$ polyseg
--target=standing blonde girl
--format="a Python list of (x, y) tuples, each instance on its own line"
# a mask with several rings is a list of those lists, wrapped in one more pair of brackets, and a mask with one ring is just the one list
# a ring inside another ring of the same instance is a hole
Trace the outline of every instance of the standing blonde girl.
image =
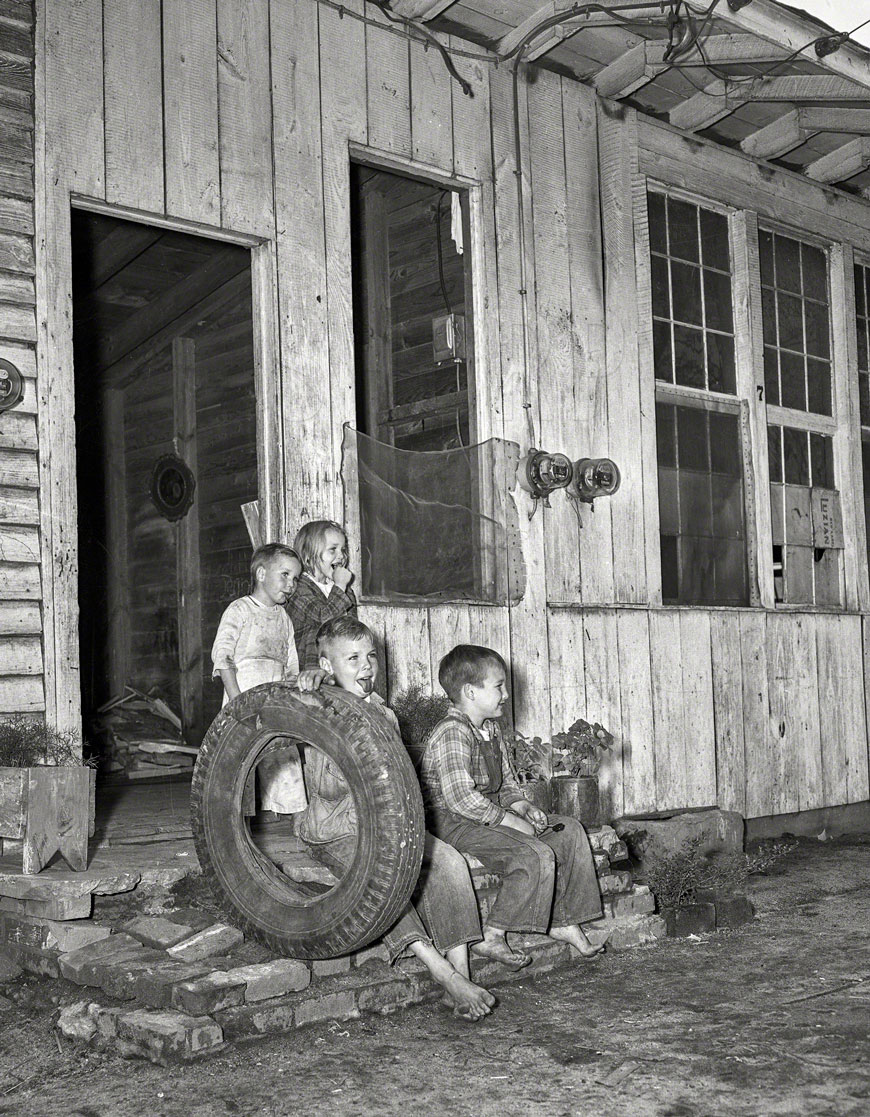
[(350, 585), (353, 575), (347, 567), (347, 536), (340, 524), (329, 520), (316, 520), (304, 524), (299, 530), (294, 541), (293, 550), (298, 554), (303, 569), (295, 588), (285, 607), (292, 622), (300, 670), (315, 669), (320, 665), (316, 637), (319, 629), (325, 622), (348, 613), (356, 614), (357, 602)]

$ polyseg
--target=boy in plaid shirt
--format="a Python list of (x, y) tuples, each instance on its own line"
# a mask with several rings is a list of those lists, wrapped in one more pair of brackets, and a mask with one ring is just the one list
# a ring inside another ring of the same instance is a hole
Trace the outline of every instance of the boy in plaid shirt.
[(494, 650), (472, 645), (458, 645), (441, 660), (438, 680), (452, 702), (450, 710), (429, 736), (422, 764), (421, 778), (429, 812), (428, 827), (444, 841), (481, 861), (487, 869), (502, 876), (500, 892), (483, 928), (483, 941), (471, 946), (472, 951), (518, 970), (529, 963), (529, 955), (512, 949), (506, 941), (506, 931), (537, 932), (570, 944), (585, 958), (601, 952), (589, 940), (579, 924), (602, 916), (602, 905), (590, 845), (582, 825), (572, 818), (546, 814), (525, 798), (515, 780), (498, 722), (508, 698), (506, 664)]
[(347, 567), (347, 539), (343, 528), (335, 521), (319, 520), (305, 523), (297, 533), (293, 548), (302, 563), (302, 573), (297, 582), (295, 591), (285, 606), (293, 625), (300, 670), (317, 669), (320, 657), (317, 646), (317, 633), (324, 623), (347, 613), (356, 614), (357, 607), (356, 598), (349, 586), (353, 576)]

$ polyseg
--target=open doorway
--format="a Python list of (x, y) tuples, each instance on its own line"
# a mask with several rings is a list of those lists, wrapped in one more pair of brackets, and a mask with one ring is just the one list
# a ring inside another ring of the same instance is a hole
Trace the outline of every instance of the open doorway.
[[(90, 212), (72, 210), (72, 239), (82, 709), (85, 726), (98, 738), (105, 770), (134, 778), (191, 768), (194, 750), (220, 706), (222, 690), (211, 678), (210, 648), (221, 613), (229, 601), (248, 592), (251, 547), (240, 506), (258, 499), (258, 475), (250, 250), (238, 246)], [(157, 704), (164, 703), (179, 725)]]

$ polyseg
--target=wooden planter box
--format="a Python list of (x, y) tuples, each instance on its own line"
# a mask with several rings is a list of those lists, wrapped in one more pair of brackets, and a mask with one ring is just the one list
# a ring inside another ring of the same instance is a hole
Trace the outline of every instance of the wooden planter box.
[(93, 768), (40, 766), (28, 768), (0, 767), (0, 838), (23, 840), (23, 873), (38, 874), (56, 852), (60, 852), (72, 870), (83, 871), (87, 868), (87, 848), (89, 835), (93, 833), (95, 772)]

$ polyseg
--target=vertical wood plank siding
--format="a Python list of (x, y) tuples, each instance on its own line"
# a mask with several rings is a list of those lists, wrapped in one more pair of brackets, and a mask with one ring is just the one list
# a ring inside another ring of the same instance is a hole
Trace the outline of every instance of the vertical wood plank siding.
[[(475, 89), (471, 100), (450, 79), (437, 52), (403, 38), (367, 0), (348, 0), (341, 11), (309, 0), (39, 0), (35, 204), (31, 179), (33, 118), (21, 115), (20, 81), (6, 110), (0, 76), (0, 119), (14, 119), (19, 155), (0, 162), (0, 354), (22, 367), (28, 383), (24, 405), (0, 424), (0, 709), (43, 709), (63, 726), (77, 721), (78, 695), (69, 211), (70, 192), (266, 241), (255, 289), (261, 331), (276, 333), (259, 382), (280, 401), (279, 432), (266, 422), (260, 434), (283, 459), (284, 493), (262, 494), (276, 501), (274, 521), (291, 538), (301, 522), (319, 516), (356, 519), (340, 480), (341, 425), (355, 414), (351, 289), (349, 144), (371, 161), (470, 181), (476, 378), (472, 416), (478, 436), (530, 441), (572, 456), (610, 454), (624, 471), (618, 496), (576, 514), (561, 495), (529, 520), (530, 502), (518, 495), (528, 587), (514, 608), (439, 604), (431, 607), (364, 605), (362, 611), (385, 649), (385, 692), (414, 683), (435, 687), (439, 658), (457, 641), (492, 644), (512, 663), (514, 723), (524, 732), (546, 734), (584, 715), (616, 733), (616, 746), (601, 772), (606, 813), (719, 803), (752, 816), (858, 801), (868, 796), (866, 712), (870, 665), (868, 618), (835, 614), (659, 608), (657, 481), (646, 317), (649, 311), (643, 174), (698, 190), (714, 189), (719, 168), (709, 145), (686, 144), (670, 130), (597, 98), (588, 87), (543, 71), (520, 83), (521, 169), (515, 166), (511, 69), (460, 56), (455, 64)], [(858, 200), (840, 202), (806, 181), (787, 191), (744, 158), (722, 152), (746, 186), (726, 201), (752, 208), (763, 194), (768, 214), (869, 249)], [(751, 309), (740, 290), (742, 376), (752, 364)], [(517, 169), (524, 181), (524, 243), (518, 228)], [(753, 250), (751, 230), (742, 229), (737, 255)], [(866, 575), (858, 581), (858, 603), (866, 608)], [(862, 524), (852, 547), (861, 562)], [(838, 282), (848, 285), (847, 255)]]

